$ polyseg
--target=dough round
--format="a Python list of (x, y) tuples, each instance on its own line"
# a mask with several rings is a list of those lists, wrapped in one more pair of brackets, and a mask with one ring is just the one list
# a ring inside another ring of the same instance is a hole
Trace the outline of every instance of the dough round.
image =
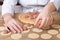
[(60, 28), (60, 25), (55, 24), (51, 26), (53, 27), (51, 28), (56, 28), (56, 29)]
[(27, 29), (33, 28), (33, 25), (27, 24), (26, 24), (23, 26), (29, 28)]
[(30, 24), (34, 24), (35, 20), (39, 13), (30, 12), (26, 12), (28, 13), (20, 14), (18, 18), (21, 22)]
[(5, 28), (6, 27), (0, 27), (0, 31), (3, 31)]
[(47, 27), (42, 27), (42, 29), (50, 29), (52, 27), (49, 26)]
[(4, 36), (8, 36), (11, 35), (11, 32), (7, 33), (1, 32), (0, 35)]
[(18, 39), (22, 38), (22, 34), (12, 34), (11, 37), (13, 39)]
[(39, 38), (39, 35), (35, 33), (30, 33), (28, 36), (28, 38), (35, 39)]
[(59, 30), (60, 32), (60, 29)]
[(30, 29), (28, 28), (33, 28), (33, 25), (32, 24), (31, 26), (26, 28)]
[(58, 31), (56, 30), (49, 30), (48, 33), (54, 35), (58, 34)]
[(20, 14), (19, 17), (18, 17), (21, 22), (25, 23), (34, 24), (34, 19), (29, 19), (24, 17), (27, 16), (26, 13), (24, 14)]
[(21, 33), (26, 33), (30, 32), (30, 29), (26, 30)]
[(57, 37), (58, 38), (60, 39), (60, 34), (58, 34)]
[(49, 34), (41, 34), (41, 38), (44, 39), (49, 39), (53, 37)]
[(38, 33), (44, 31), (42, 29), (34, 28), (32, 30), (33, 32), (37, 32)]

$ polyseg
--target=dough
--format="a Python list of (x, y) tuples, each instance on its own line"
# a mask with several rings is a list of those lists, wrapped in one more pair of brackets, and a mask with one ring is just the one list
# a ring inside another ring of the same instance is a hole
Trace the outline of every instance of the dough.
[(60, 29), (59, 30), (60, 32)]
[(44, 39), (51, 39), (53, 37), (49, 34), (41, 34), (41, 38)]
[(60, 34), (58, 34), (57, 37), (58, 38), (60, 39)]
[(22, 34), (12, 34), (11, 37), (13, 39), (17, 39), (15, 40), (22, 38)]
[(53, 27), (51, 28), (56, 28), (57, 29), (58, 28), (59, 30), (60, 26), (60, 25), (55, 24), (51, 26)]
[(27, 17), (25, 17), (29, 15), (26, 15), (26, 13), (23, 14), (20, 14), (19, 17), (18, 17), (21, 22), (25, 23), (34, 24), (34, 19), (30, 19)]
[(11, 35), (11, 32), (7, 33), (1, 32), (0, 35), (4, 36), (8, 36)]
[(29, 28), (27, 29), (33, 28), (33, 25), (27, 24), (26, 24), (23, 26)]
[(42, 27), (42, 29), (50, 29), (50, 26), (46, 27)]
[(28, 12), (26, 13), (20, 14), (18, 17), (18, 18), (21, 22), (30, 24), (34, 24), (34, 22), (39, 13), (34, 14), (33, 12)]
[(26, 33), (30, 32), (30, 29), (26, 30), (21, 33)]
[(58, 34), (58, 31), (56, 30), (48, 30), (48, 33), (54, 35)]
[(37, 28), (33, 28), (32, 30), (33, 32), (37, 32), (38, 33), (44, 31), (41, 29)]
[(5, 28), (6, 27), (0, 27), (0, 31), (3, 31)]
[(28, 28), (33, 28), (33, 25), (32, 24), (31, 26), (26, 28), (30, 29)]
[(39, 38), (39, 34), (34, 33), (30, 33), (28, 36), (28, 38), (35, 39)]

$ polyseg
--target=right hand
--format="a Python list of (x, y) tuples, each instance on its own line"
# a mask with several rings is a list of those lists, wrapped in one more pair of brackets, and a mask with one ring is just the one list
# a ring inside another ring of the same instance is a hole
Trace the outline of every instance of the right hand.
[(10, 31), (14, 33), (19, 33), (23, 31), (23, 29), (19, 22), (11, 17), (8, 17), (4, 18), (5, 25), (4, 23), (5, 29), (9, 32)]

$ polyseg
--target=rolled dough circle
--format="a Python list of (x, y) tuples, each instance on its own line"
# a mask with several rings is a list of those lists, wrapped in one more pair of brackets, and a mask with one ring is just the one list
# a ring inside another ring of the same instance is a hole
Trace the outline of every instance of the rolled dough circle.
[(58, 31), (56, 30), (48, 30), (48, 33), (54, 35), (58, 34)]
[(11, 35), (11, 32), (7, 33), (1, 32), (0, 35), (4, 36), (8, 36)]
[(38, 33), (44, 31), (41, 29), (37, 28), (33, 28), (32, 30), (33, 32), (37, 32)]
[(6, 27), (0, 27), (0, 31), (3, 31), (5, 28)]
[(39, 38), (39, 34), (34, 33), (30, 33), (28, 36), (28, 38), (35, 39)]
[(22, 34), (12, 34), (11, 37), (13, 39), (18, 39), (22, 38)]
[(58, 38), (60, 39), (60, 34), (58, 34), (57, 37)]
[(30, 32), (30, 29), (26, 30), (21, 33), (26, 33)]
[(26, 14), (27, 13), (19, 15), (19, 17), (18, 17), (21, 22), (25, 23), (34, 24), (34, 19), (31, 19), (25, 18)]
[(49, 34), (41, 34), (41, 38), (44, 39), (49, 39), (53, 37)]
[(59, 30), (60, 32), (60, 29)]
[(30, 27), (26, 27), (29, 29), (29, 28), (33, 28), (32, 24)]
[(24, 27), (27, 27), (29, 29), (33, 27), (33, 25), (29, 25), (25, 24)]
[(60, 27), (60, 25), (55, 24), (51, 26), (53, 27), (51, 28), (54, 28), (59, 29)]

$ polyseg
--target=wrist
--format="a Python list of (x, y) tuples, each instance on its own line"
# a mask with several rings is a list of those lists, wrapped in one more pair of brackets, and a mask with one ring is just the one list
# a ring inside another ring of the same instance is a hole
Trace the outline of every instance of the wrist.
[(5, 22), (8, 22), (11, 18), (12, 20), (12, 15), (11, 15), (8, 13), (7, 13), (3, 15), (3, 18)]

